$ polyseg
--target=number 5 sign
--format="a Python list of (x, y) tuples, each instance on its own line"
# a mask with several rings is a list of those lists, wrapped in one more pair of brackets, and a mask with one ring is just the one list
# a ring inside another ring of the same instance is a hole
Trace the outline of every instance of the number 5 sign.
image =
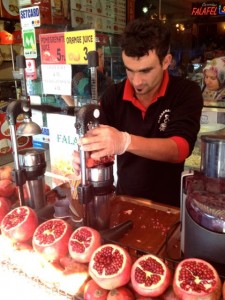
[(66, 63), (69, 64), (84, 64), (82, 65), (88, 64), (88, 60), (87, 55), (89, 51), (93, 51), (96, 50), (95, 30), (83, 30), (79, 31), (65, 32), (65, 41), (66, 59)]

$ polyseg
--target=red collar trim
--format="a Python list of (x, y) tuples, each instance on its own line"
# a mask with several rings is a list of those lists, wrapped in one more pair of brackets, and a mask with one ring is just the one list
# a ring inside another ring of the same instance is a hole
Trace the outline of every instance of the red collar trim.
[[(123, 100), (125, 101), (129, 101), (135, 106), (143, 112), (146, 112), (147, 109), (142, 105), (136, 97), (135, 97), (133, 88), (130, 83), (128, 79), (127, 78), (125, 85), (123, 96)], [(150, 105), (151, 105), (159, 99), (157, 98), (164, 96), (168, 85), (169, 79), (169, 75), (167, 69), (165, 72), (164, 70), (163, 80), (161, 85), (159, 91), (152, 101)]]

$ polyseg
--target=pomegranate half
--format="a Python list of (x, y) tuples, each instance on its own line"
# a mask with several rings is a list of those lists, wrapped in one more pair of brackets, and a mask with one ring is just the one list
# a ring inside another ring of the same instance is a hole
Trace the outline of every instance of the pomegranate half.
[(89, 264), (89, 273), (90, 275), (100, 287), (109, 290), (125, 285), (129, 282), (132, 262), (129, 253), (123, 248), (117, 245), (111, 244), (105, 244), (96, 249), (92, 255)]
[(9, 238), (14, 242), (25, 242), (32, 238), (33, 234), (36, 229), (38, 225), (38, 218), (36, 213), (32, 208), (25, 206), (22, 206), (15, 208), (8, 213), (6, 214), (1, 223), (1, 230), (3, 235)]
[(213, 266), (209, 263), (204, 260), (196, 258), (187, 258), (182, 261), (177, 265), (174, 276), (173, 284), (173, 288), (175, 293), (179, 299), (187, 299), (194, 300), (198, 299), (207, 300), (205, 299), (215, 300), (220, 299), (221, 295), (221, 281), (217, 272)]
[(153, 297), (157, 297), (163, 294), (166, 289), (167, 289), (171, 282), (171, 273), (169, 269), (163, 261), (158, 257), (149, 253), (138, 258), (134, 263), (132, 267), (131, 274), (131, 281), (133, 289), (140, 295), (143, 296)]
[(65, 221), (61, 219), (50, 219), (39, 225), (36, 229), (33, 236), (32, 242), (34, 250), (43, 256), (46, 260), (51, 262), (56, 261), (60, 259), (65, 256), (68, 252), (68, 242), (70, 237), (72, 233), (72, 227)]
[(90, 227), (86, 226), (82, 226), (82, 227), (75, 229), (75, 230), (70, 237), (68, 246), (69, 248), (69, 252), (72, 258), (78, 262), (84, 263), (88, 263), (90, 260), (91, 256), (96, 249), (100, 246), (101, 246), (101, 238), (100, 233), (96, 230)]

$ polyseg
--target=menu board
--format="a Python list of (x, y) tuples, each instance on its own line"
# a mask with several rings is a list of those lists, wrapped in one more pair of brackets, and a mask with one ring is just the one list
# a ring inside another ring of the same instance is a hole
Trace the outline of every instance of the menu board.
[(71, 3), (71, 24), (73, 28), (74, 28), (80, 25), (87, 25), (91, 28), (95, 28), (98, 31), (116, 34), (120, 34), (123, 30), (126, 24), (126, 0), (72, 0)]

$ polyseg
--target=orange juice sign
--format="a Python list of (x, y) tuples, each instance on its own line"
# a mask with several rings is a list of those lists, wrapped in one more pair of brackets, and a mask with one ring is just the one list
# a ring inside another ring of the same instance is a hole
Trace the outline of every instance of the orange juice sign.
[(41, 34), (39, 36), (40, 49), (41, 57), (41, 63), (44, 64), (64, 64), (66, 63), (65, 54), (64, 32), (57, 32), (59, 33)]
[(88, 60), (87, 55), (89, 51), (93, 51), (96, 50), (95, 30), (80, 30), (82, 31), (65, 32), (65, 37), (66, 59), (66, 63), (69, 64), (88, 64)]

